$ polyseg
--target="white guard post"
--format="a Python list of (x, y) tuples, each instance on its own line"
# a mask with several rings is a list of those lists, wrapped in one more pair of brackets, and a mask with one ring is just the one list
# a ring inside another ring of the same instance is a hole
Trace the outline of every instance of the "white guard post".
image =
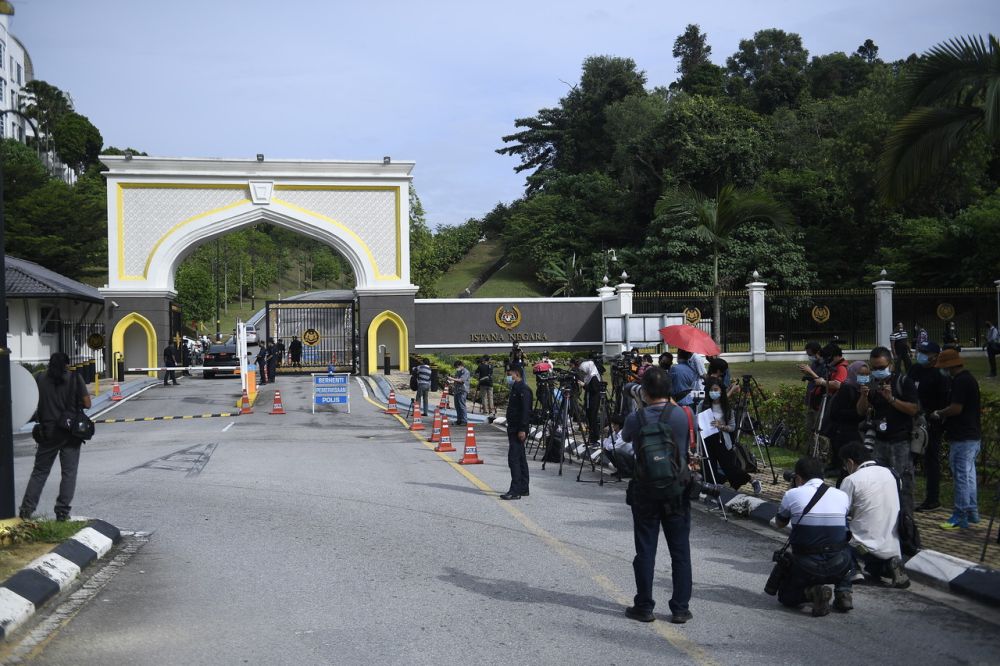
[(236, 338), (237, 354), (239, 359), (242, 390), (250, 392), (250, 388), (247, 383), (248, 360), (247, 359), (248, 354), (245, 323), (238, 319), (236, 320)]
[(350, 413), (349, 387), (350, 373), (312, 373), (313, 396), (312, 405), (312, 413), (315, 413), (315, 405), (330, 405), (343, 404), (347, 405), (347, 412)]

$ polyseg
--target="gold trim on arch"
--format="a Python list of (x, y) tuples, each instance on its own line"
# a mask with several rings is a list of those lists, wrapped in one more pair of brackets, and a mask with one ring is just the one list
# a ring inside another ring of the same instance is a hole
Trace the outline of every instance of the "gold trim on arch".
[(409, 372), (409, 356), (408, 329), (404, 320), (397, 314), (389, 310), (385, 310), (372, 319), (369, 325), (367, 335), (368, 357), (368, 372), (371, 373), (378, 369), (377, 344), (378, 330), (382, 323), (389, 320), (397, 327), (400, 357), (399, 366), (401, 372)]
[[(129, 327), (134, 324), (139, 326), (145, 332), (147, 339), (147, 352), (146, 367), (158, 367), (157, 335), (151, 322), (141, 314), (132, 312), (117, 322), (112, 333), (112, 358), (115, 352), (125, 353), (124, 334)], [(152, 377), (157, 377), (157, 373), (150, 370), (147, 374)]]
[[(118, 279), (124, 281), (138, 281), (147, 279), (152, 259), (161, 244), (180, 228), (201, 218), (250, 203), (250, 199), (243, 199), (238, 202), (204, 212), (176, 223), (155, 242), (147, 257), (142, 275), (125, 275), (124, 203), (123, 198), (123, 189), (246, 189), (247, 185), (231, 183), (199, 183), (195, 184), (173, 183), (117, 183), (116, 199), (117, 215), (117, 235)], [(275, 190), (297, 191), (319, 190), (330, 191), (393, 191), (395, 200), (396, 252), (395, 261), (396, 275), (383, 274), (369, 247), (356, 233), (332, 218), (277, 198), (271, 198), (273, 202), (328, 222), (351, 236), (366, 253), (373, 269), (375, 281), (399, 280), (402, 276), (401, 207), (401, 189), (397, 186), (275, 185)]]

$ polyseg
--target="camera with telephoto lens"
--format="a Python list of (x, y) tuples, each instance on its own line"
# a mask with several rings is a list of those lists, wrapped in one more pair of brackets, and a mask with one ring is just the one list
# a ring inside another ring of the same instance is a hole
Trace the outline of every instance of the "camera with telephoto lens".
[(794, 481), (795, 472), (791, 470), (786, 470), (781, 473), (783, 478), (786, 482), (793, 483)]
[(689, 499), (694, 501), (698, 499), (703, 492), (706, 496), (714, 499), (720, 496), (722, 486), (706, 482), (700, 474), (692, 471), (690, 483), (688, 487)]
[(765, 593), (771, 596), (776, 595), (782, 582), (790, 570), (792, 565), (792, 555), (787, 551), (787, 547), (783, 547), (772, 554), (772, 560), (775, 564), (765, 584), (764, 589)]

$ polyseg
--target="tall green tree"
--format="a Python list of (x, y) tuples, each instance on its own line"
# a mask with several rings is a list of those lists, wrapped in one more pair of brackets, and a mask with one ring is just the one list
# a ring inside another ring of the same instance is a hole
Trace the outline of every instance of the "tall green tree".
[(425, 211), (414, 186), (410, 183), (409, 192), (409, 223), (410, 267), (411, 281), (419, 287), (418, 296), (425, 298), (432, 298), (437, 296), (435, 285), (440, 274), (437, 264), (434, 247), (434, 237), (427, 224)]
[(656, 215), (666, 217), (667, 223), (677, 226), (687, 226), (694, 230), (695, 237), (709, 246), (712, 256), (713, 323), (713, 335), (717, 341), (721, 341), (721, 293), (719, 275), (720, 256), (729, 248), (734, 234), (742, 227), (755, 222), (765, 222), (778, 227), (788, 226), (792, 219), (788, 209), (763, 193), (739, 189), (731, 185), (724, 185), (713, 199), (691, 189), (677, 189), (665, 191), (656, 205)]
[(886, 202), (900, 203), (930, 179), (937, 177), (976, 136), (982, 135), (992, 142), (1000, 141), (1000, 41), (991, 33), (985, 40), (980, 36), (954, 38), (935, 46), (904, 71), (902, 92), (909, 111), (893, 127), (887, 138), (879, 166), (879, 189)]
[(29, 82), (24, 86), (25, 99), (23, 111), (26, 116), (35, 120), (40, 136), (35, 139), (40, 141), (42, 146), (46, 151), (52, 149), (52, 143), (56, 125), (66, 115), (73, 112), (73, 105), (68, 95), (57, 87), (42, 80), (35, 79)]
[(710, 61), (711, 47), (708, 43), (706, 34), (702, 32), (697, 24), (689, 24), (683, 33), (676, 38), (673, 45), (672, 55), (679, 60), (677, 70), (679, 79), (670, 85), (670, 89), (707, 96), (722, 96), (725, 91), (725, 70)]
[(99, 131), (86, 117), (74, 112), (70, 112), (60, 117), (53, 128), (53, 137), (55, 150), (61, 161), (80, 173), (89, 165), (96, 163), (103, 144), (103, 139)]
[(772, 28), (756, 32), (751, 40), (740, 40), (737, 52), (727, 59), (727, 68), (732, 77), (734, 94), (738, 97), (747, 95), (752, 106), (762, 113), (768, 114), (781, 107), (795, 107), (807, 83), (804, 72), (808, 61), (808, 52), (803, 46), (801, 38), (798, 34)]

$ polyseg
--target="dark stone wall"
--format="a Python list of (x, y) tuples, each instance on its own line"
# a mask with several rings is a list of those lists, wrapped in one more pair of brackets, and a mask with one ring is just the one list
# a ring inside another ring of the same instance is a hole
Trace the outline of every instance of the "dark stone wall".
[[(588, 347), (600, 347), (602, 339), (602, 313), (600, 300), (584, 301), (554, 299), (531, 299), (485, 302), (472, 299), (445, 302), (429, 300), (416, 302), (416, 324), (418, 352), (442, 352), (455, 354), (494, 353), (501, 349), (509, 349), (516, 339), (522, 347), (539, 350), (564, 351)], [(520, 320), (516, 327), (508, 329), (497, 324), (497, 309), (511, 312), (515, 306), (520, 313)]]
[[(376, 374), (380, 370), (376, 367), (368, 368), (368, 334), (370, 325), (373, 319), (384, 311), (388, 310), (400, 316), (407, 325), (409, 349), (405, 351), (411, 354), (417, 336), (415, 315), (414, 300), (413, 295), (378, 295), (360, 294), (358, 301), (359, 312), (360, 352), (360, 364), (361, 372), (365, 374)], [(393, 365), (398, 367), (399, 359), (393, 359)]]
[[(158, 363), (162, 366), (163, 360), (162, 351), (170, 338), (172, 332), (171, 325), (171, 300), (163, 297), (132, 297), (116, 296), (105, 300), (105, 311), (107, 319), (107, 341), (110, 346), (113, 331), (118, 322), (133, 312), (140, 314), (150, 321), (155, 331), (157, 338), (156, 342)], [(126, 365), (134, 367), (145, 366), (146, 358), (140, 359), (126, 359)], [(118, 306), (113, 306), (111, 302), (116, 302)], [(117, 351), (124, 350), (113, 349), (112, 354)]]

